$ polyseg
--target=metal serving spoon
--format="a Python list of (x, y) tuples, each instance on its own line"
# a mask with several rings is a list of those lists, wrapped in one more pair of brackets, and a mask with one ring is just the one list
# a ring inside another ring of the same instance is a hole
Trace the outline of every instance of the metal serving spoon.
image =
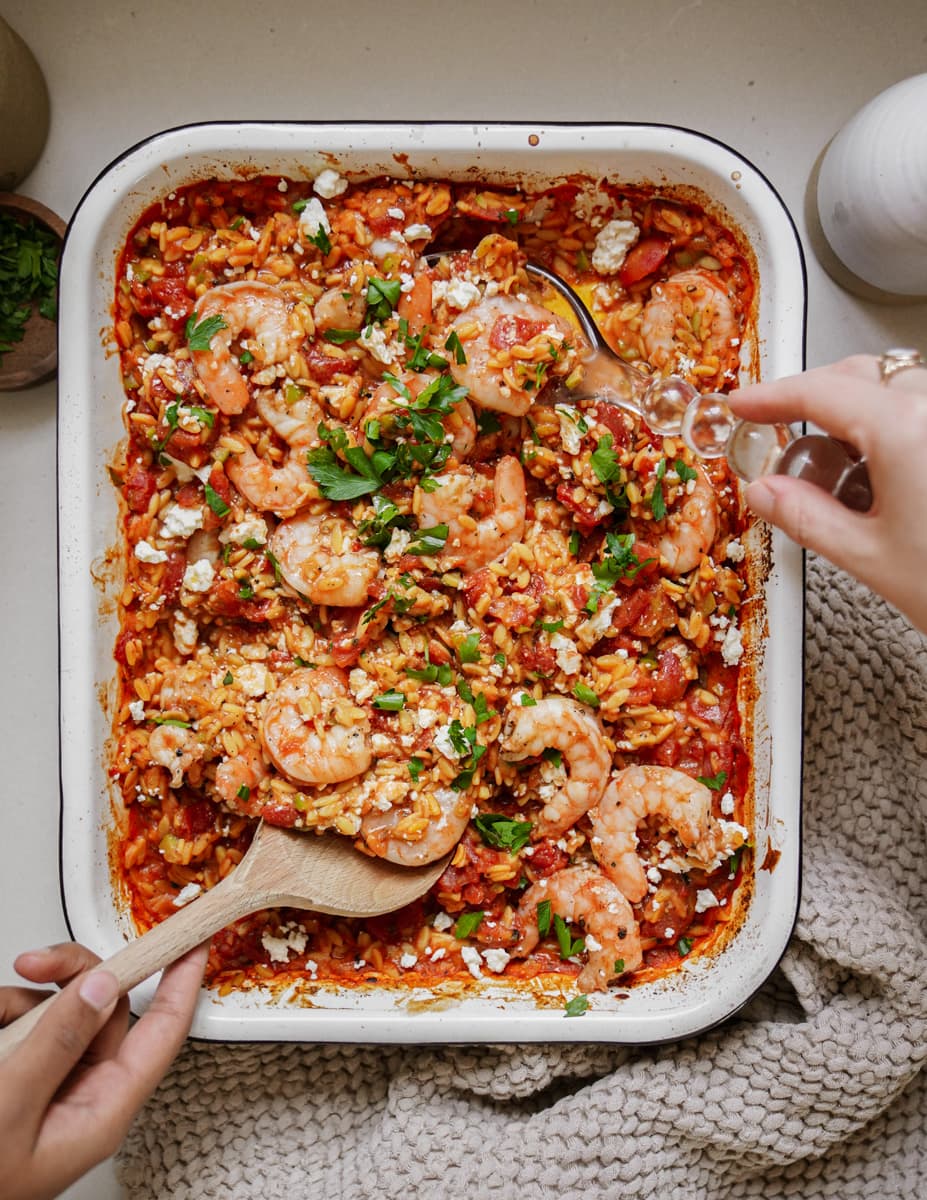
[[(736, 419), (723, 393), (701, 393), (679, 376), (649, 377), (616, 355), (607, 343), (581, 296), (557, 274), (531, 259), (525, 263), (526, 273), (549, 284), (570, 306), (591, 349), (583, 360), (584, 378), (580, 389), (570, 392), (562, 388), (562, 400), (568, 401), (593, 396), (641, 416), (654, 432), (665, 436), (679, 436), (697, 456), (708, 459), (725, 457), (733, 471), (747, 483), (765, 474), (778, 473), (804, 479), (831, 493), (849, 508), (865, 512), (873, 503), (866, 461), (848, 445), (826, 435), (810, 434), (797, 436), (784, 424), (760, 424)], [(429, 266), (456, 252), (452, 250), (424, 256)]]
[[(248, 914), (269, 907), (291, 907), (347, 917), (367, 917), (399, 909), (425, 893), (444, 871), (450, 856), (421, 867), (407, 868), (357, 852), (348, 837), (299, 833), (260, 822), (249, 849), (237, 867), (217, 885), (115, 953), (100, 966), (116, 975), (122, 995), (217, 931)], [(54, 997), (50, 998), (0, 1030), (0, 1060), (12, 1051), (30, 1032)]]

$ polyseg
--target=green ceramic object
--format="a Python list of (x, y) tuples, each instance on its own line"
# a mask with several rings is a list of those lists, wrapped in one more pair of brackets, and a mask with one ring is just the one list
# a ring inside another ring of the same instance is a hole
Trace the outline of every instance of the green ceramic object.
[(42, 152), (49, 128), (49, 100), (47, 87), (39, 66), (24, 40), (0, 17), (0, 191), (12, 191), (29, 174)]

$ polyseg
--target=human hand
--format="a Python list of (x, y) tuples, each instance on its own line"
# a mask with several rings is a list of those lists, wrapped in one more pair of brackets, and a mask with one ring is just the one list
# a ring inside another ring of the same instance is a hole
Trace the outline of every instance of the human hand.
[[(100, 958), (79, 944), (67, 943), (19, 955), (13, 966), (22, 977), (37, 983), (68, 983), (28, 1035), (0, 1064), (0, 1172), (5, 1200), (37, 1200), (52, 1197), (118, 1148), (138, 1109), (154, 1089), (181, 1046), (189, 1029), (209, 946), (204, 943), (165, 971), (149, 1010), (128, 1031), (128, 1001), (118, 999), (118, 982), (108, 971), (93, 971)], [(7, 1024), (45, 999), (49, 993), (18, 987), (0, 988), (0, 1025)]]
[(897, 372), (889, 382), (880, 382), (878, 357), (854, 356), (831, 365), (774, 382), (745, 387), (727, 397), (733, 412), (742, 419), (765, 423), (811, 421), (833, 436), (852, 444), (866, 459), (873, 496), (873, 505), (866, 513), (853, 512), (823, 490), (806, 481), (778, 475), (765, 476), (746, 487), (745, 499), (752, 510), (806, 547), (822, 555), (894, 604), (921, 630), (927, 633), (927, 593), (922, 580), (927, 558), (927, 474), (922, 467), (927, 450), (927, 369), (913, 368)]

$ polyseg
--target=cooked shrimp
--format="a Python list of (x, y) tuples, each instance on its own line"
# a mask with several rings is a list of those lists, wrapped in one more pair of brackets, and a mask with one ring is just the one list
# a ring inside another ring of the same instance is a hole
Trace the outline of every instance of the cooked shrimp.
[(259, 390), (256, 400), (256, 406), (259, 416), (291, 447), (299, 450), (320, 445), (318, 430), (319, 425), (324, 419), (324, 414), (316, 402), (309, 395), (303, 395), (292, 403), (287, 402), (284, 395), (278, 390), (268, 388)]
[(153, 729), (149, 735), (148, 748), (152, 761), (168, 769), (171, 775), (170, 786), (176, 789), (182, 785), (185, 773), (193, 763), (203, 758), (205, 751), (192, 729), (176, 725), (162, 724)]
[(601, 725), (596, 717), (573, 699), (550, 695), (529, 707), (513, 706), (508, 711), (500, 742), (502, 756), (512, 762), (539, 756), (548, 748), (561, 751), (567, 770), (567, 777), (562, 786), (549, 797), (544, 797), (544, 807), (533, 831), (536, 837), (558, 837), (601, 799), (612, 763)]
[(647, 892), (647, 883), (642, 862), (636, 853), (638, 824), (648, 816), (660, 815), (673, 827), (694, 866), (711, 869), (743, 843), (742, 827), (733, 822), (718, 822), (711, 813), (712, 796), (708, 787), (677, 769), (658, 766), (633, 766), (618, 772), (591, 813), (593, 832), (591, 847), (604, 872), (633, 903), (641, 900)]
[[(656, 541), (656, 545), (673, 575), (684, 574), (698, 566), (712, 545), (717, 534), (718, 512), (717, 500), (712, 485), (701, 467), (695, 466), (696, 476), (691, 491), (686, 491), (666, 517), (664, 523), (664, 531)], [(653, 539), (653, 525), (649, 524), (643, 533)]]
[(526, 499), (524, 473), (517, 459), (508, 455), (498, 462), (494, 476), (492, 509), (484, 515), (472, 515), (470, 510), (476, 506), (478, 511), (488, 484), (487, 478), (465, 466), (435, 477), (439, 486), (431, 493), (415, 489), (414, 504), (421, 529), (444, 524), (449, 528), (444, 548), (438, 556), (444, 565), (461, 567), (466, 572), (472, 572), (500, 557), (507, 549), (521, 538), (525, 529)]
[[(403, 371), (396, 376), (398, 383), (409, 393), (408, 397), (387, 380), (377, 387), (363, 411), (360, 421), (360, 429), (365, 430), (369, 421), (378, 420), (381, 436), (391, 437), (397, 434), (407, 437), (408, 418), (403, 416), (404, 410), (408, 408), (410, 399), (414, 400), (429, 386), (434, 383), (436, 377), (417, 372)], [(465, 398), (455, 402), (450, 413), (442, 419), (446, 440), (450, 442), (455, 456), (460, 462), (470, 453), (476, 441), (477, 425), (473, 408)]]
[(467, 388), (477, 406), (517, 416), (523, 416), (532, 405), (538, 390), (548, 376), (569, 374), (577, 361), (576, 346), (583, 343), (579, 332), (563, 318), (539, 305), (499, 295), (484, 299), (458, 316), (450, 328), (466, 335), (475, 324), (479, 332), (461, 339), (467, 360), (463, 363), (451, 362), (450, 369), (456, 381)]
[[(373, 810), (364, 817), (361, 826), (361, 836), (369, 849), (377, 856), (401, 865), (412, 867), (433, 862), (450, 852), (461, 838), (471, 815), (472, 801), (463, 794), (448, 788), (439, 788), (433, 793), (434, 804), (409, 803), (391, 808), (385, 812)], [(431, 812), (419, 811), (431, 808)]]
[(362, 295), (356, 294), (343, 284), (331, 288), (321, 294), (316, 302), (313, 311), (313, 316), (317, 333), (332, 329), (357, 330), (362, 326), (366, 310), (366, 300)]
[(244, 449), (229, 458), (226, 464), (226, 473), (239, 492), (257, 509), (273, 512), (282, 517), (290, 516), (299, 510), (308, 500), (316, 497), (318, 493), (314, 483), (308, 473), (305, 454), (292, 450), (282, 466), (276, 467), (258, 456), (251, 447), (246, 445)]
[(641, 332), (648, 360), (659, 370), (686, 370), (686, 360), (691, 358), (692, 336), (701, 342), (702, 356), (717, 356), (719, 360), (718, 376), (734, 368), (739, 361), (739, 330), (731, 297), (722, 281), (711, 272), (694, 269), (681, 272), (662, 282), (654, 284), (651, 297), (643, 309), (641, 320)]
[(336, 668), (323, 667), (315, 669), (301, 669), (290, 675), (271, 695), (265, 707), (262, 724), (262, 736), (265, 749), (275, 766), (295, 783), (324, 784), (343, 781), (365, 772), (372, 761), (370, 730), (367, 714), (350, 700), (344, 673)]
[(378, 575), (380, 560), (377, 551), (360, 546), (355, 528), (348, 520), (332, 513), (299, 515), (280, 523), (269, 539), (269, 549), (276, 559), (282, 576), (294, 589), (314, 603), (346, 607), (362, 606), (367, 600), (369, 586)]
[(267, 765), (262, 754), (260, 743), (253, 737), (247, 740), (244, 749), (233, 757), (226, 757), (217, 765), (215, 779), (216, 791), (223, 800), (234, 805), (240, 805), (244, 796), (254, 791), (269, 773)]
[(582, 923), (586, 932), (587, 962), (576, 981), (582, 991), (604, 991), (609, 981), (638, 968), (643, 960), (638, 924), (628, 901), (619, 889), (597, 869), (586, 866), (566, 867), (530, 886), (524, 894), (518, 909), (515, 924), (523, 932), (512, 954), (519, 956), (530, 954), (540, 939), (538, 924), (538, 905), (549, 901), (551, 913), (571, 923)]
[(246, 346), (253, 355), (258, 368), (285, 362), (298, 347), (303, 335), (291, 322), (285, 297), (277, 287), (255, 281), (238, 281), (209, 289), (198, 301), (193, 316), (194, 323), (199, 324), (211, 318), (220, 318), (224, 324), (211, 336), (208, 350), (192, 350), (191, 354), (197, 373), (212, 401), (225, 414), (236, 414), (244, 411), (251, 399), (249, 388), (231, 351), (231, 343), (246, 331), (252, 334)]

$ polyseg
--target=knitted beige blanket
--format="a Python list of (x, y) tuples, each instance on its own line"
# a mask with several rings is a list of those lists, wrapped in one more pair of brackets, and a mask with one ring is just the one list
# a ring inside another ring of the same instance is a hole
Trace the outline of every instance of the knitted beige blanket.
[(713, 1033), (661, 1048), (627, 1049), (595, 1045), (488, 1048), (380, 1048), (297, 1045), (190, 1045), (133, 1127), (121, 1155), (121, 1177), (131, 1198), (245, 1197), (335, 1200), (456, 1198), (718, 1200), (754, 1197), (927, 1199), (927, 1072), (918, 1073), (927, 1055), (927, 658), (924, 641), (884, 604), (819, 560), (808, 560), (806, 729), (803, 897), (795, 935), (780, 966), (750, 1006)]

